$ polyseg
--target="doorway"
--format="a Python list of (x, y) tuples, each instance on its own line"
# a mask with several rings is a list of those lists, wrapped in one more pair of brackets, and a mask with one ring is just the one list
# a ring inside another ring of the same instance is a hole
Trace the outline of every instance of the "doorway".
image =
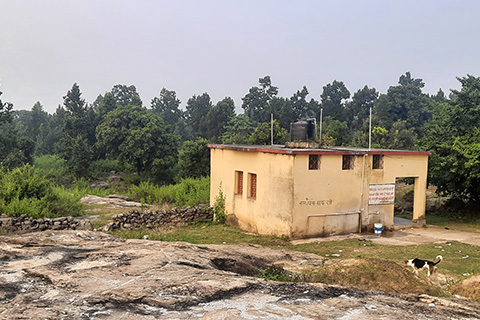
[(394, 225), (398, 227), (405, 226), (403, 227), (408, 227), (414, 224), (413, 219), (414, 212), (415, 188), (415, 177), (397, 177), (395, 183), (395, 191), (394, 214)]

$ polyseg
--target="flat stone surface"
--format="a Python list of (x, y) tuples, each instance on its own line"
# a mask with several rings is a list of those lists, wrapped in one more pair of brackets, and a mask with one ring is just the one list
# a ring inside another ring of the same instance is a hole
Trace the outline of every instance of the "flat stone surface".
[(284, 283), (269, 281), (251, 276), (266, 266), (274, 264), (289, 270), (322, 266), (323, 258), (314, 254), (270, 249), (255, 245), (200, 245), (142, 240), (125, 240), (99, 232), (83, 231), (51, 231), (0, 237), (0, 319), (207, 319), (433, 319), (478, 319), (480, 305), (466, 300), (437, 298), (424, 295), (406, 295), (357, 290), (350, 288), (322, 284)]

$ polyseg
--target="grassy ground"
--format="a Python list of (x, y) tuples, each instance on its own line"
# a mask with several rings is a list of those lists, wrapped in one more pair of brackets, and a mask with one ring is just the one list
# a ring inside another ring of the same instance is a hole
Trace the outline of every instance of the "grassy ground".
[(327, 260), (350, 259), (376, 259), (387, 260), (402, 265), (405, 259), (417, 257), (423, 257), (433, 259), (438, 255), (442, 255), (445, 259), (439, 266), (443, 273), (453, 276), (462, 277), (480, 273), (480, 247), (473, 246), (457, 242), (450, 242), (443, 244), (424, 244), (412, 246), (389, 246), (376, 244), (367, 240), (361, 241), (357, 240), (325, 241), (296, 245), (291, 245), (287, 238), (270, 237), (245, 233), (232, 226), (212, 223), (201, 223), (178, 227), (169, 227), (158, 229), (130, 230), (115, 231), (115, 235), (127, 238), (135, 238), (139, 239), (147, 234), (151, 240), (170, 241), (183, 241), (198, 244), (228, 244), (251, 243), (276, 248), (306, 252), (318, 254)]

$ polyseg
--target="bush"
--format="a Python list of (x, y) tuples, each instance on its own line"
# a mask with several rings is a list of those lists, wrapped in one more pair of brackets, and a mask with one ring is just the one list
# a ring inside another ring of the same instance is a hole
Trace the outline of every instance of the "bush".
[(45, 156), (35, 157), (34, 160), (34, 165), (38, 172), (54, 182), (59, 185), (67, 185), (71, 184), (74, 178), (72, 174), (68, 170), (65, 163), (64, 159), (56, 155), (43, 155)]
[(24, 167), (14, 169), (10, 171), (0, 171), (0, 213), (4, 213), (10, 216), (18, 216), (25, 214), (34, 218), (64, 216), (77, 216), (83, 214), (82, 205), (78, 203), (79, 197), (75, 197), (61, 187), (56, 187), (52, 181), (39, 173), (36, 168), (26, 164)]
[(213, 207), (214, 217), (217, 222), (222, 224), (226, 222), (227, 214), (225, 205), (226, 197), (222, 190), (221, 191), (221, 186), (220, 186), (218, 195), (215, 197), (215, 201)]
[(186, 179), (182, 179), (180, 183), (174, 185), (160, 186), (155, 185), (150, 182), (143, 182), (138, 185), (131, 188), (132, 196), (137, 199), (144, 201), (150, 204), (157, 203), (161, 204), (166, 203), (174, 205), (178, 207), (194, 206), (203, 203), (209, 203), (210, 191), (210, 179), (205, 177), (196, 179), (190, 178)]

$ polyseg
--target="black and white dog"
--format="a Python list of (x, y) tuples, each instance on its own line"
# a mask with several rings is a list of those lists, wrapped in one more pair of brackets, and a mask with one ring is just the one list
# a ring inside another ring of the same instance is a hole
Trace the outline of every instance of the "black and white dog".
[(439, 255), (435, 258), (440, 260), (436, 261), (438, 262), (433, 262), (431, 261), (418, 259), (418, 258), (406, 260), (404, 261), (406, 266), (411, 266), (414, 270), (417, 275), (419, 270), (427, 269), (428, 274), (429, 278), (431, 274), (433, 274), (436, 269), (436, 265), (443, 260), (443, 257)]

